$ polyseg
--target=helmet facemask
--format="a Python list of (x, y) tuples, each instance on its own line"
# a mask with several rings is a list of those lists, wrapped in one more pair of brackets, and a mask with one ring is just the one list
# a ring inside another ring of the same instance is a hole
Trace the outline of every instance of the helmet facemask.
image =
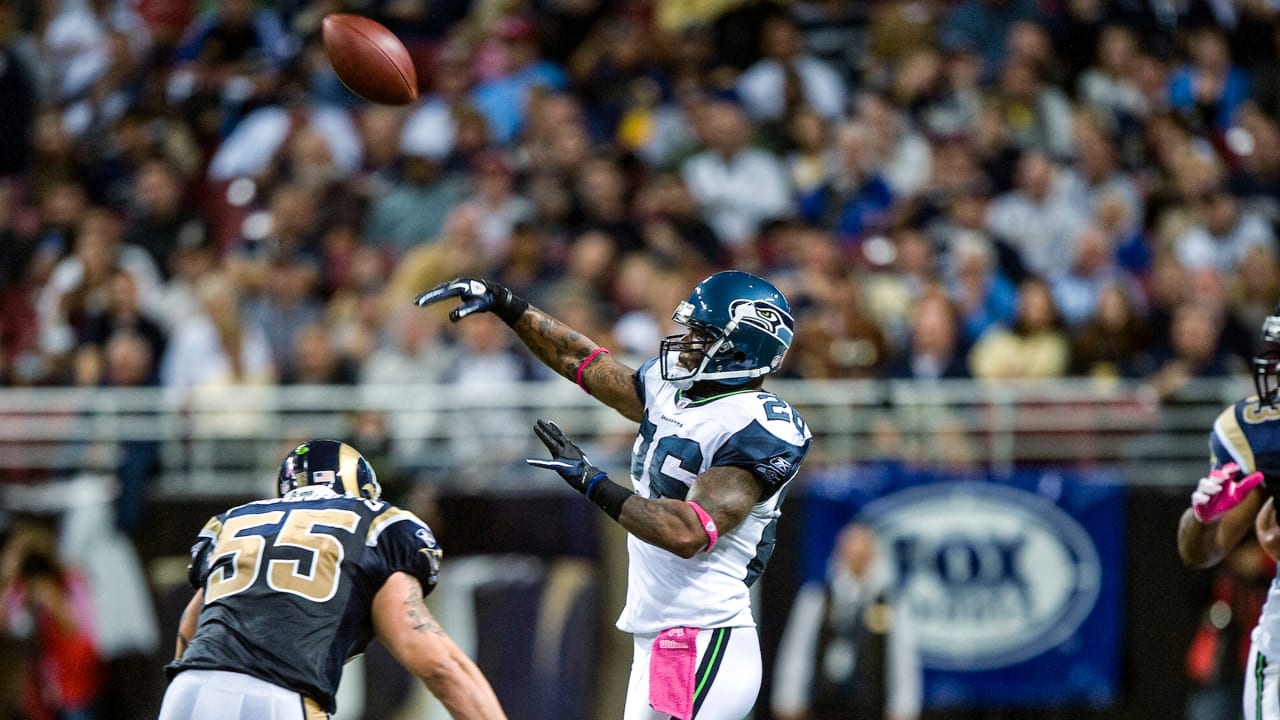
[[(730, 385), (740, 385), (778, 369), (791, 338), (791, 316), (783, 309), (769, 302), (753, 300), (735, 300), (729, 307), (730, 318), (722, 329), (693, 318), (696, 307), (688, 301), (681, 302), (673, 315), (673, 321), (690, 328), (691, 333), (666, 338), (662, 341), (660, 361), (663, 378), (682, 390), (688, 390), (695, 382), (710, 381)], [(738, 337), (747, 348), (759, 348), (762, 335), (772, 339), (777, 346), (776, 354), (768, 358), (753, 357), (734, 342)]]
[[(661, 341), (660, 362), (662, 377), (681, 390), (687, 390), (696, 382), (704, 378), (707, 366), (717, 353), (733, 348), (731, 342), (726, 349), (727, 339), (715, 329), (688, 320), (686, 311), (684, 324), (690, 328), (690, 333), (668, 336)], [(674, 316), (677, 322), (681, 322), (681, 310), (679, 307)], [(688, 302), (682, 302), (680, 306), (687, 306)]]
[(1252, 361), (1255, 388), (1261, 405), (1274, 405), (1280, 396), (1280, 312), (1267, 317), (1262, 326), (1262, 336), (1263, 350), (1254, 356)]

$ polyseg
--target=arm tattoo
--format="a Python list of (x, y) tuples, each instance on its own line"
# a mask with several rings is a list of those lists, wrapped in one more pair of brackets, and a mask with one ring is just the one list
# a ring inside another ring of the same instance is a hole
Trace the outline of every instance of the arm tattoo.
[(555, 319), (539, 311), (527, 312), (515, 329), (521, 340), (539, 360), (562, 376), (572, 380), (577, 367), (595, 347), (594, 343), (584, 336)]
[(436, 622), (425, 605), (421, 588), (415, 583), (408, 593), (404, 602), (409, 619), (414, 623), (414, 631), (441, 635), (445, 633)]
[(614, 362), (595, 361), (588, 369), (587, 375), (590, 379), (589, 384), (595, 394), (600, 395), (606, 392), (613, 394), (634, 393), (635, 387), (632, 370), (622, 365)]

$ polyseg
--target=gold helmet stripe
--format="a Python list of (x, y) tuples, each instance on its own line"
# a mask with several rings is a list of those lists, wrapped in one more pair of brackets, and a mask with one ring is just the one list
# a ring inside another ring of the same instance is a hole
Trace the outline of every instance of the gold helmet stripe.
[(361, 494), (358, 484), (358, 463), (361, 457), (360, 453), (354, 448), (344, 443), (339, 443), (339, 473), (342, 485), (342, 492), (346, 495), (359, 498)]

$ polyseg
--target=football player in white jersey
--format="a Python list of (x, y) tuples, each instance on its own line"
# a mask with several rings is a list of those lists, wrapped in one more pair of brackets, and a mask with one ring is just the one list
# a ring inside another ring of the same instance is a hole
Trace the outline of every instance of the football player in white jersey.
[(554, 470), (629, 531), (628, 597), (617, 626), (635, 638), (624, 720), (664, 719), (739, 720), (751, 713), (761, 684), (761, 659), (748, 591), (771, 556), (782, 499), (810, 446), (811, 434), (801, 416), (785, 401), (761, 387), (765, 376), (779, 369), (794, 333), (794, 323), (785, 297), (769, 282), (745, 272), (725, 271), (702, 280), (672, 316), (689, 331), (662, 341), (659, 355), (635, 370), (614, 359), (605, 349), (490, 280), (462, 279), (447, 282), (417, 296), (420, 307), (452, 297), (463, 301), (449, 315), (454, 322), (479, 310), (493, 312), (506, 322), (539, 360), (640, 426), (629, 470), (634, 491), (618, 484), (591, 463), (554, 423), (539, 420), (534, 430), (553, 457), (529, 463)]
[[(1280, 356), (1280, 304), (1262, 326), (1263, 349), (1252, 359), (1257, 396), (1240, 400), (1220, 413), (1210, 434), (1211, 472), (1200, 480), (1191, 498), (1191, 506), (1183, 513), (1178, 530), (1178, 548), (1185, 565), (1196, 569), (1216, 565), (1239, 543), (1251, 526), (1255, 528), (1260, 546), (1274, 558), (1280, 555), (1280, 536), (1273, 499), (1280, 488)], [(1253, 632), (1243, 697), (1245, 720), (1280, 720), (1280, 577), (1272, 580), (1263, 609)]]

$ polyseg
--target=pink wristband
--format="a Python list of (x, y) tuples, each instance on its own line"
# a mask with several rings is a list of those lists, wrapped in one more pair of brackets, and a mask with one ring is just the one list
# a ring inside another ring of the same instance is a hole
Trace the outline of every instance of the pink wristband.
[(575, 383), (590, 395), (591, 391), (583, 384), (583, 374), (585, 369), (601, 354), (611, 354), (607, 348), (602, 347), (598, 347), (589, 354), (578, 366), (575, 373)]
[(718, 531), (715, 522), (704, 509), (695, 502), (689, 501), (688, 503), (696, 513), (703, 528), (708, 535), (709, 541), (703, 552), (710, 552), (715, 545), (718, 539)]

